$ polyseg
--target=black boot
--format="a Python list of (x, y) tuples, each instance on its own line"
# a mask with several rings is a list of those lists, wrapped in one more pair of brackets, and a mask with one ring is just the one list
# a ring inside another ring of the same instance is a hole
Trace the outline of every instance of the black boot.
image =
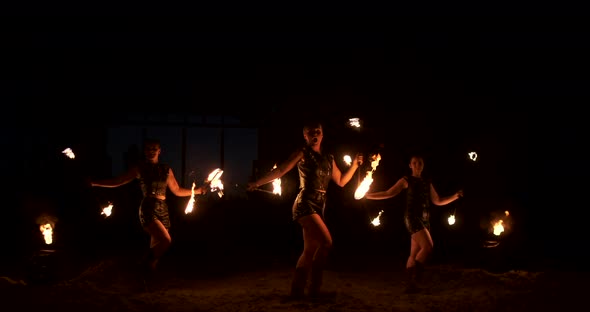
[(414, 266), (406, 269), (406, 286), (405, 293), (415, 293), (420, 291), (420, 288), (418, 287), (417, 276), (417, 270), (416, 266)]
[(313, 267), (311, 271), (310, 285), (308, 293), (310, 298), (316, 298), (320, 297), (320, 290), (322, 285), (323, 279), (323, 271), (321, 268), (317, 267)]
[(304, 298), (304, 293), (305, 287), (307, 283), (308, 274), (308, 270), (305, 268), (296, 268), (294, 274), (293, 279), (291, 285), (291, 290), (290, 294), (289, 299), (294, 300), (298, 300)]
[(321, 287), (323, 283), (323, 268), (319, 266), (316, 266), (312, 268), (311, 272), (310, 285), (309, 289), (308, 294), (311, 299), (327, 299), (335, 297), (337, 293), (326, 291), (321, 291)]
[(422, 283), (423, 281), (424, 272), (425, 268), (424, 264), (418, 261), (415, 261), (415, 279), (416, 283)]

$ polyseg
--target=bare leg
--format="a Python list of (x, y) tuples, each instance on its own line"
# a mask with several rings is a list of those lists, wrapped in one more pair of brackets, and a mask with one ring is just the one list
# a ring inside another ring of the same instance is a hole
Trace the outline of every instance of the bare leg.
[(412, 241), (418, 243), (419, 249), (415, 256), (414, 260), (420, 262), (421, 264), (425, 264), (432, 252), (433, 248), (433, 242), (432, 238), (428, 229), (424, 229), (412, 234)]
[(421, 278), (424, 265), (431, 253), (433, 248), (433, 242), (429, 232), (427, 229), (423, 229), (411, 235), (411, 250), (406, 265), (406, 269), (408, 277), (408, 287), (406, 291), (410, 292), (414, 292), (418, 290), (417, 284)]
[(302, 296), (307, 282), (307, 277), (310, 272), (312, 273), (312, 286), (314, 291), (318, 291), (322, 281), (322, 273), (329, 251), (332, 246), (332, 238), (324, 222), (318, 214), (313, 214), (301, 218), (298, 220), (303, 229), (304, 250), (297, 261), (295, 277), (293, 281), (291, 293), (292, 296)]
[(171, 244), (171, 239), (170, 235), (168, 231), (162, 223), (158, 220), (153, 221), (143, 228), (150, 236), (150, 245), (151, 259), (149, 259), (149, 263), (150, 269), (155, 270), (159, 260), (169, 248)]

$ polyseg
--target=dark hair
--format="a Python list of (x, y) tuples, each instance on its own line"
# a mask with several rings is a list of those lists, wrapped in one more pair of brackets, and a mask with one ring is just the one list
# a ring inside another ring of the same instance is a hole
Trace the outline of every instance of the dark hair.
[(309, 119), (304, 122), (303, 127), (303, 131), (307, 130), (308, 129), (314, 129), (320, 127), (324, 128), (323, 127), (323, 125), (321, 121), (317, 119), (313, 118), (315, 119)]
[(156, 145), (161, 146), (161, 144), (160, 140), (153, 138), (146, 138), (143, 143), (144, 147), (148, 145)]

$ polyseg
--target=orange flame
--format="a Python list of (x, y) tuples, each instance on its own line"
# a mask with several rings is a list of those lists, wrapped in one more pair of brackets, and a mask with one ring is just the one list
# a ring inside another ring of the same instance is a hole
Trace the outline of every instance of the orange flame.
[(381, 158), (380, 154), (377, 154), (371, 162), (371, 164), (372, 170), (368, 171), (366, 176), (362, 182), (360, 184), (355, 192), (354, 197), (356, 200), (363, 198), (369, 189), (373, 181), (372, 175), (373, 173), (376, 169), (379, 164), (379, 162)]
[(44, 238), (46, 244), (52, 244), (53, 240), (52, 236), (53, 234), (53, 232), (51, 224), (47, 223), (46, 224), (40, 225), (40, 230)]
[(111, 203), (109, 203), (109, 205), (103, 208), (101, 214), (107, 216), (105, 217), (109, 217), (110, 216), (112, 212), (113, 204)]
[(208, 183), (210, 183), (210, 187), (212, 192), (217, 192), (218, 196), (221, 197), (223, 196), (223, 192), (224, 186), (220, 178), (224, 171), (219, 168), (218, 168), (214, 170), (208, 175), (207, 182)]
[(195, 188), (195, 184), (193, 181), (191, 191), (191, 196), (187, 205), (185, 209), (185, 214), (191, 213), (193, 210), (195, 203), (195, 194), (194, 190)]
[(375, 227), (380, 225), (380, 216), (382, 215), (383, 211), (384, 210), (381, 210), (378, 215), (378, 216), (374, 218), (371, 222), (372, 225), (375, 226)]
[[(497, 236), (501, 235), (505, 230), (504, 224), (504, 220), (502, 219), (499, 220), (493, 223), (493, 234)], [(509, 211), (505, 211), (505, 216), (509, 216)]]
[(452, 225), (456, 222), (455, 215), (451, 215), (448, 217), (448, 221), (449, 225)]
[[(282, 193), (281, 184), (281, 180), (280, 178), (276, 178), (272, 183), (273, 187), (273, 194), (281, 195)], [(276, 163), (273, 168), (273, 170), (277, 168), (277, 167)]]

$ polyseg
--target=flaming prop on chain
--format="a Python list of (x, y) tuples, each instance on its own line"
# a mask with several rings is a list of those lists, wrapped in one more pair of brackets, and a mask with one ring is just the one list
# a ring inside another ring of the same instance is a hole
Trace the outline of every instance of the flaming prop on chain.
[(455, 219), (455, 215), (453, 214), (448, 217), (448, 221), (449, 225), (451, 225), (455, 224), (456, 220)]
[(347, 166), (351, 166), (352, 162), (352, 159), (350, 155), (345, 155), (343, 158), (343, 159)]
[(473, 152), (469, 152), (468, 155), (469, 159), (475, 162), (477, 160), (478, 154), (476, 152), (472, 151)]
[(44, 238), (46, 244), (50, 245), (53, 241), (53, 228), (51, 224), (49, 223), (44, 224), (40, 225), (40, 230)]
[(376, 169), (378, 165), (381, 158), (380, 154), (377, 154), (372, 157), (371, 165), (372, 169), (369, 171), (367, 171), (367, 174), (363, 181), (360, 184), (355, 192), (354, 197), (354, 198), (358, 200), (364, 197), (373, 181), (372, 175), (373, 173)]
[(195, 188), (195, 184), (193, 181), (191, 191), (191, 196), (187, 205), (185, 209), (185, 214), (191, 213), (193, 210), (195, 203), (195, 194), (194, 190)]
[(224, 187), (222, 182), (220, 179), (221, 175), (223, 174), (223, 170), (222, 170), (218, 168), (214, 170), (208, 175), (208, 177), (206, 183), (209, 183), (212, 192), (217, 192), (220, 199), (223, 195), (223, 191)]
[(73, 159), (75, 158), (75, 154), (73, 152), (71, 148), (67, 148), (63, 150), (62, 153), (68, 157), (68, 158)]
[(378, 215), (378, 216), (374, 218), (371, 222), (372, 225), (375, 226), (375, 227), (380, 225), (380, 216), (382, 215), (383, 211), (384, 210), (381, 210)]
[[(503, 233), (505, 229), (504, 226), (504, 220), (502, 219), (499, 220), (493, 223), (493, 234), (497, 236), (501, 235), (501, 233)], [(505, 211), (505, 215), (508, 216), (509, 216), (509, 211)]]
[(37, 218), (36, 222), (39, 226), (40, 231), (43, 237), (46, 244), (49, 245), (53, 243), (53, 232), (55, 228), (55, 224), (56, 224), (58, 220), (57, 217), (50, 215), (47, 214), (43, 214)]
[(349, 118), (348, 123), (348, 124), (350, 127), (359, 128), (361, 127), (360, 120), (359, 118)]
[(110, 216), (112, 212), (113, 205), (114, 204), (110, 203), (105, 207), (103, 208), (101, 214), (104, 215), (106, 216), (104, 217), (108, 217)]
[[(272, 183), (273, 187), (273, 194), (281, 195), (282, 193), (281, 184), (281, 180), (280, 178), (276, 178)], [(273, 168), (273, 170), (277, 168), (277, 167), (276, 163)]]

